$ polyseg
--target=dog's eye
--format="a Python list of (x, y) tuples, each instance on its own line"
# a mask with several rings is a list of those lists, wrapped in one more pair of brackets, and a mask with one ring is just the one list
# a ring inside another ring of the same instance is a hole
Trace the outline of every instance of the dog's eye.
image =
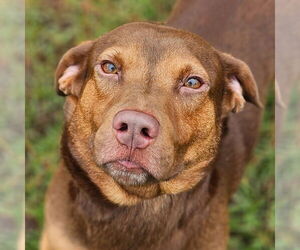
[(194, 89), (199, 89), (203, 84), (203, 82), (199, 79), (195, 77), (191, 77), (187, 79), (183, 85), (183, 86)]
[(118, 73), (118, 69), (117, 68), (113, 63), (109, 62), (105, 62), (101, 64), (101, 67), (104, 73), (109, 74), (114, 74)]

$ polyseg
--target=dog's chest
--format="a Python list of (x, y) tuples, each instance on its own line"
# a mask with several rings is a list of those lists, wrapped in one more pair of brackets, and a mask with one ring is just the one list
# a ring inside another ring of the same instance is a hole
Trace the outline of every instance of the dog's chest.
[(164, 196), (153, 200), (147, 201), (133, 207), (101, 208), (93, 208), (88, 203), (89, 211), (81, 209), (80, 213), (85, 219), (85, 227), (84, 233), (86, 237), (85, 241), (87, 245), (88, 249), (120, 249), (124, 250), (129, 249), (166, 249), (172, 247), (172, 249), (183, 249), (190, 237), (195, 234), (195, 231), (199, 231), (201, 217), (199, 213), (200, 209), (203, 204), (195, 195), (190, 196), (186, 195), (172, 197), (170, 196)]

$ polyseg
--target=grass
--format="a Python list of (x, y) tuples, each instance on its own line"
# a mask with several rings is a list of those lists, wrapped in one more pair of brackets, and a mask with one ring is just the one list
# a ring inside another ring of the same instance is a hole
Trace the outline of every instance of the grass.
[[(175, 0), (142, 0), (138, 1), (130, 0), (100, 0), (96, 1), (88, 0), (79, 1), (73, 0), (56, 0), (48, 1), (28, 0), (26, 19), (27, 28), (26, 33), (27, 50), (26, 55), (26, 68), (27, 72), (26, 83), (26, 98), (27, 102), (26, 111), (26, 154), (27, 158), (26, 171), (26, 250), (37, 250), (38, 241), (43, 223), (43, 206), (45, 192), (50, 179), (59, 161), (59, 142), (62, 126), (62, 112), (63, 98), (56, 96), (53, 85), (53, 74), (60, 57), (66, 50), (84, 40), (92, 39), (124, 23), (140, 20), (163, 21), (168, 15)], [(240, 190), (235, 196), (231, 206), (231, 223), (232, 235), (230, 243), (230, 249), (273, 249), (274, 199), (274, 154), (273, 150), (274, 114), (273, 110), (274, 96), (270, 96), (261, 131), (260, 140), (255, 153), (255, 157), (251, 163), (243, 180)]]

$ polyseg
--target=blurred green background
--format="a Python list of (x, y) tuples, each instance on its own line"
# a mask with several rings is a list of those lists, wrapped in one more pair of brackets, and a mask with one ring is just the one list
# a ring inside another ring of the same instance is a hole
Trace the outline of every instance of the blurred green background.
[(0, 250), (7, 250), (16, 249), (18, 241), (20, 237), (23, 220), (25, 173), (24, 167), (25, 163), (24, 148), (25, 143), (24, 132), (24, 112), (25, 100), (24, 95), (25, 91), (24, 80), (25, 73), (24, 66), (24, 31), (25, 27), (24, 18), (24, 6), (20, 0), (1, 0), (0, 3), (0, 96), (0, 191)]
[[(81, 41), (94, 38), (124, 23), (140, 20), (162, 21), (166, 19), (175, 1), (171, 0), (85, 0), (27, 0), (26, 5), (26, 110), (26, 237), (26, 250), (38, 250), (38, 243), (43, 223), (43, 208), (45, 192), (50, 179), (58, 164), (59, 158), (59, 143), (63, 120), (63, 114), (62, 110), (63, 98), (56, 95), (53, 86), (53, 78), (56, 65), (64, 52)], [(255, 250), (274, 249), (274, 95), (271, 89), (260, 134), (260, 139), (239, 190), (235, 195), (230, 208), (231, 214), (230, 228), (231, 227), (230, 249), (245, 250)]]

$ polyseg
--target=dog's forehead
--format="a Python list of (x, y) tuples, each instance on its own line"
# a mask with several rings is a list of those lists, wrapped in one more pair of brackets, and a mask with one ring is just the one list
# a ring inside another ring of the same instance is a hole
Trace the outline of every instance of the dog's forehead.
[[(189, 67), (191, 71), (196, 70), (195, 74), (200, 73), (201, 77), (212, 80), (216, 79), (219, 66), (219, 61), (216, 50), (212, 46), (199, 36), (195, 34), (163, 25), (144, 23), (134, 23), (121, 26), (99, 38), (95, 44), (92, 56), (91, 64), (95, 65), (101, 61), (113, 59), (112, 61), (117, 58), (120, 63), (124, 68), (130, 69), (134, 69), (137, 75), (147, 72), (158, 73), (159, 71), (164, 72), (168, 71), (173, 77)], [(135, 66), (138, 65), (139, 70)]]
[(194, 34), (163, 25), (144, 23), (132, 23), (121, 26), (99, 38), (96, 42), (96, 53), (99, 54), (110, 47), (117, 48), (122, 51), (130, 51), (138, 56), (148, 57), (151, 61), (155, 62), (159, 57), (176, 53), (181, 54), (199, 56), (202, 54), (206, 54), (213, 51), (213, 48), (202, 38)]

